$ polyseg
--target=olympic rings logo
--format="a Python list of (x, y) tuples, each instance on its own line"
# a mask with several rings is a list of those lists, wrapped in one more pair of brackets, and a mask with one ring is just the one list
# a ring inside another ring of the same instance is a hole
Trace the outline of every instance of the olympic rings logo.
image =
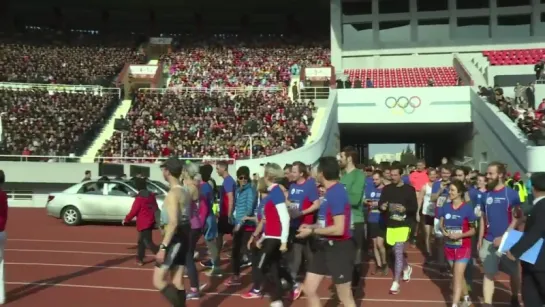
[(396, 98), (397, 97), (389, 97), (385, 99), (385, 105), (388, 109), (397, 110), (402, 110), (406, 114), (411, 114), (415, 112), (417, 108), (421, 107), (421, 99), (417, 96), (413, 96), (409, 98), (404, 96)]

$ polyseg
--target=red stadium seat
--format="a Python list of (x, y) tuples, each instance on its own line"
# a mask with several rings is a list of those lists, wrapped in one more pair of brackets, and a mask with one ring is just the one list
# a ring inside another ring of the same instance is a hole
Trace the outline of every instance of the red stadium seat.
[(427, 86), (428, 79), (431, 78), (435, 81), (435, 86), (455, 86), (458, 78), (454, 67), (426, 67), (422, 68), (402, 68), (380, 69), (347, 69), (343, 72), (353, 81), (357, 79), (350, 76), (359, 76), (360, 80), (365, 81), (366, 78), (370, 78), (373, 82), (375, 87), (422, 87)]

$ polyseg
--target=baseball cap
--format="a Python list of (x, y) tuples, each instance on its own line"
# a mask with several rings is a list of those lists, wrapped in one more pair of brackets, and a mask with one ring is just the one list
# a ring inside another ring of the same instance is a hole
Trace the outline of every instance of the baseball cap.
[(170, 157), (164, 162), (159, 167), (164, 168), (173, 174), (181, 174), (182, 170), (183, 170), (184, 166), (183, 162), (176, 157)]

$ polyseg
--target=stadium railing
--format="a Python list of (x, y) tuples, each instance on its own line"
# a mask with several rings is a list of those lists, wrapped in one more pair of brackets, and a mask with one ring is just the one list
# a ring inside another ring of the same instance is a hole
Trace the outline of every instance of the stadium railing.
[(279, 87), (236, 87), (214, 88), (183, 87), (171, 87), (167, 88), (140, 88), (139, 91), (141, 92), (156, 93), (163, 94), (169, 92), (180, 94), (193, 93), (206, 93), (210, 94), (215, 93), (225, 93), (234, 95), (237, 94), (242, 94), (254, 92), (279, 92), (286, 93), (286, 89)]
[(315, 99), (327, 99), (329, 98), (329, 94), (330, 88), (328, 87), (307, 87), (309, 88), (304, 88), (300, 90), (299, 97), (301, 99), (308, 99), (306, 100)]
[(40, 89), (45, 89), (51, 92), (69, 92), (73, 93), (84, 92), (91, 92), (96, 95), (101, 95), (106, 92), (116, 92), (119, 99), (121, 96), (121, 88), (110, 88), (94, 85), (78, 85), (56, 84), (47, 84), (25, 83), (0, 82), (0, 88), (19, 89), (31, 89), (35, 88)]

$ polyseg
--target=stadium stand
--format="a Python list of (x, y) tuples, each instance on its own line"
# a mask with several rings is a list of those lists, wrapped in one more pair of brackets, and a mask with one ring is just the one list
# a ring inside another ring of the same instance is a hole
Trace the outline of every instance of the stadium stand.
[(79, 92), (68, 90), (52, 90), (45, 87), (35, 87), (28, 86), (16, 88), (0, 87), (0, 112), (5, 113), (3, 117), (3, 140), (0, 146), (0, 152), (3, 154), (28, 156), (32, 155), (45, 156), (67, 156), (71, 154), (77, 156), (81, 155), (101, 130), (119, 103), (119, 92), (85, 91)]
[(50, 37), (45, 33), (40, 32), (27, 35), (16, 40), (10, 39), (3, 40), (0, 44), (0, 82), (19, 82), (65, 84), (94, 84), (106, 86), (110, 86), (114, 76), (118, 74), (126, 63), (143, 63), (144, 57), (129, 41), (121, 40), (102, 40), (92, 35), (81, 35), (76, 38), (62, 37), (62, 41), (56, 36)]
[[(283, 152), (302, 146), (309, 133), (313, 120), (313, 103), (292, 102), (284, 90), (245, 91), (236, 93), (234, 89), (220, 90), (175, 90), (168, 89), (161, 91), (139, 91), (126, 118), (131, 124), (131, 129), (124, 137), (124, 157), (143, 157), (135, 162), (153, 162), (155, 157), (167, 157), (174, 154), (186, 158), (204, 158), (209, 157), (220, 158), (245, 159), (250, 157), (250, 141), (247, 135), (259, 132), (259, 136), (253, 136), (252, 149), (253, 157), (262, 157)], [(111, 161), (120, 156), (121, 140), (120, 134), (115, 134), (98, 153), (96, 157), (112, 157)]]
[(539, 61), (545, 59), (545, 49), (541, 48), (536, 49), (523, 49), (503, 50), (499, 50), (483, 51), (483, 55), (489, 59), (490, 65), (498, 66), (507, 65), (531, 65), (535, 64)]
[[(458, 76), (454, 67), (423, 67), (419, 68), (396, 68), (374, 69), (346, 69), (344, 73), (348, 76), (354, 88), (357, 80), (364, 81), (369, 78), (373, 83), (373, 87), (383, 88), (384, 87), (414, 87), (437, 86), (454, 86), (458, 84)], [(361, 82), (362, 87), (366, 87), (366, 82)]]
[(195, 87), (203, 87), (207, 88), (222, 87), (258, 86), (265, 87), (277, 86), (281, 83), (285, 86), (289, 85), (290, 77), (290, 69), (293, 65), (304, 66), (315, 65), (330, 66), (330, 53), (326, 43), (321, 43), (313, 41), (298, 41), (293, 42), (279, 37), (261, 37), (257, 39), (244, 40), (235, 36), (223, 36), (209, 39), (204, 41), (196, 40), (179, 42), (179, 46), (184, 46), (167, 55), (162, 56), (161, 61), (169, 65), (172, 77), (169, 86)]

